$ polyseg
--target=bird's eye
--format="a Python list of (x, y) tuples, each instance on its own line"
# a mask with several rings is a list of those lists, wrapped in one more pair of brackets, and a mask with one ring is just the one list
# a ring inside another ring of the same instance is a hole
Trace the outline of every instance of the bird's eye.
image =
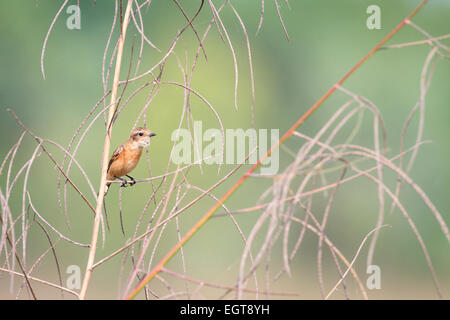
[(143, 136), (143, 133), (141, 132), (139, 132), (139, 136)]

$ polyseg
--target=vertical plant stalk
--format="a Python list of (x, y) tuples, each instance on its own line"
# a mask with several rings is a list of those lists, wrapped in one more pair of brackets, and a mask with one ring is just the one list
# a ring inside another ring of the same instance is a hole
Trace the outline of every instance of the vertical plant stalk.
[(135, 288), (127, 297), (127, 299), (133, 299), (145, 285), (161, 271), (165, 265), (186, 242), (199, 230), (214, 213), (234, 192), (261, 164), (265, 159), (271, 155), (273, 151), (280, 147), (280, 145), (294, 134), (296, 129), (308, 118), (309, 118), (314, 111), (362, 65), (367, 60), (377, 51), (403, 27), (407, 24), (412, 17), (429, 1), (424, 0), (413, 10), (390, 32), (371, 50), (351, 69), (331, 88), (312, 106), (302, 115), (271, 149), (254, 164), (217, 202), (186, 234), (164, 257), (154, 268)]
[(104, 198), (106, 185), (107, 169), (109, 158), (112, 126), (111, 126), (116, 107), (116, 101), (119, 83), (119, 78), (126, 32), (129, 21), (133, 0), (128, 0), (122, 27), (120, 35), (114, 75), (110, 106), (108, 114), (107, 129), (104, 143), (102, 163), (100, 186), (97, 199), (97, 203), (94, 220), (90, 250), (82, 286), (79, 297), (80, 300), (84, 300), (93, 270), (93, 268), (100, 226), (103, 202)]

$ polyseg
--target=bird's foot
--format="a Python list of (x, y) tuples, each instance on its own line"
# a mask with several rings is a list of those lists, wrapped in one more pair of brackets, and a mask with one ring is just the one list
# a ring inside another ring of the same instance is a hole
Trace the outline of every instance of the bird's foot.
[(120, 187), (127, 187), (128, 185), (128, 181), (127, 180), (123, 180), (120, 185)]
[(136, 182), (134, 178), (128, 175), (125, 175), (129, 178), (131, 179), (128, 181), (128, 182), (130, 186), (134, 186), (132, 185), (136, 184)]
[(115, 176), (115, 178), (121, 181), (120, 187), (127, 187), (129, 182), (125, 179), (120, 177)]

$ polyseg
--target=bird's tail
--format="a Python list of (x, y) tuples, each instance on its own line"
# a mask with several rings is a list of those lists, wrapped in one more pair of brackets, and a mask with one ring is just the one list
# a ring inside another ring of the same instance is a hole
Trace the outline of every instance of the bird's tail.
[(111, 184), (112, 183), (108, 182), (106, 184), (105, 194), (103, 195), (106, 196), (108, 191)]

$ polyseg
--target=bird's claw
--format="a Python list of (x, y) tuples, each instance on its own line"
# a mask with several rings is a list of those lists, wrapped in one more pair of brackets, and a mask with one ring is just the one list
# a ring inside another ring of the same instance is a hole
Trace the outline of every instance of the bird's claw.
[(136, 185), (136, 183), (135, 179), (127, 175), (130, 179), (131, 180), (127, 180), (123, 178), (117, 177), (116, 178), (121, 180), (122, 181), (120, 185), (120, 187), (127, 187), (129, 184), (129, 186), (133, 186), (135, 183)]
[(129, 185), (132, 186), (135, 184), (136, 184), (136, 182), (134, 178), (128, 175), (125, 175), (131, 180), (128, 180)]

